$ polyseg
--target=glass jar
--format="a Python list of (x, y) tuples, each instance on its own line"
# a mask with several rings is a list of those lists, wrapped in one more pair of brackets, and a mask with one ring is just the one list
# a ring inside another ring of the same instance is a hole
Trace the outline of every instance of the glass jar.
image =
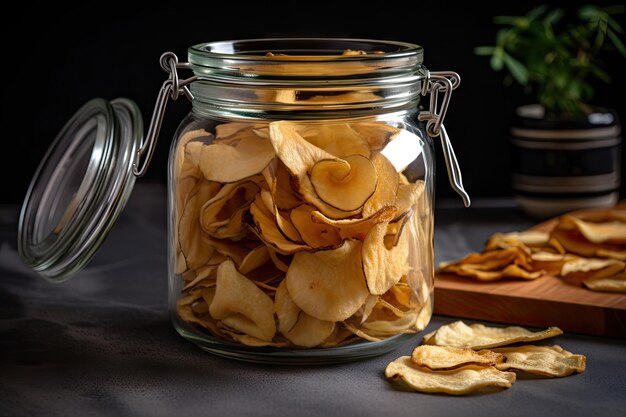
[(434, 160), (432, 139), (418, 120), (418, 102), (426, 75), (420, 47), (395, 41), (297, 40), (252, 40), (203, 44), (189, 48), (189, 62), (195, 75), (202, 78), (190, 84), (193, 109), (182, 122), (171, 146), (169, 178), (170, 214), (169, 293), (172, 318), (178, 333), (209, 351), (227, 357), (266, 362), (333, 361), (371, 356), (385, 352), (428, 325), (433, 309), (433, 196)]
[[(50, 149), (33, 180), (22, 211), (19, 249), (25, 262), (53, 281), (65, 279), (85, 265), (96, 251), (129, 196), (135, 177), (142, 175), (151, 158), (168, 98), (189, 97), (193, 108), (180, 125), (171, 146), (168, 171), (169, 272), (169, 306), (175, 329), (185, 338), (214, 354), (243, 360), (276, 363), (328, 363), (382, 355), (427, 326), (433, 312), (433, 243), (434, 137), (440, 136), (451, 183), (469, 205), (454, 154), (442, 122), (453, 90), (461, 82), (457, 74), (448, 72), (431, 73), (422, 65), (423, 49), (417, 45), (388, 41), (339, 39), (264, 39), (207, 43), (189, 47), (188, 63), (180, 63), (172, 53), (163, 54), (160, 65), (170, 74), (160, 93), (146, 140), (141, 141), (141, 119), (135, 105), (125, 99), (91, 102), (71, 120)], [(417, 108), (421, 96), (430, 93), (429, 110)], [(84, 173), (82, 182), (64, 181), (68, 173)], [(179, 80), (178, 69), (192, 69), (193, 77)]]

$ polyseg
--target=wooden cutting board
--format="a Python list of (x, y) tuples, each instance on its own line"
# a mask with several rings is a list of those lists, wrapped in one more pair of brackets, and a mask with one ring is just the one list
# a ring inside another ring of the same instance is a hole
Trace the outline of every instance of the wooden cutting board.
[[(565, 331), (626, 339), (626, 294), (592, 291), (552, 276), (545, 276), (532, 281), (513, 281), (479, 282), (453, 275), (438, 274), (435, 278), (435, 297), (434, 310), (435, 314), (521, 325), (541, 327), (557, 326)], [(548, 231), (556, 224), (556, 219), (534, 226), (533, 229)], [(574, 213), (583, 219), (592, 211), (581, 211)]]
[(569, 284), (556, 277), (548, 276), (529, 281), (476, 282), (452, 275), (437, 275), (435, 279), (435, 295), (434, 310), (435, 314), (521, 325), (541, 327), (557, 326), (565, 331), (626, 339), (626, 294), (596, 292)]

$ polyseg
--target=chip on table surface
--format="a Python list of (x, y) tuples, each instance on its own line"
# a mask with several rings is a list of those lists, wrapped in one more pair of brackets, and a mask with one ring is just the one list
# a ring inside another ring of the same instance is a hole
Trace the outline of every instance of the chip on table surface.
[(557, 345), (548, 346), (523, 345), (525, 346), (494, 348), (492, 352), (504, 355), (506, 360), (495, 365), (497, 369), (504, 370), (518, 370), (540, 375), (552, 377), (561, 377), (577, 373), (585, 372), (586, 366), (586, 358), (584, 355), (574, 354)]
[(435, 370), (442, 370), (453, 369), (469, 365), (495, 365), (505, 361), (504, 355), (485, 349), (477, 351), (470, 348), (461, 348), (449, 346), (422, 345), (416, 347), (413, 351), (411, 357), (413, 363)]
[(557, 327), (550, 327), (544, 330), (534, 332), (519, 326), (497, 327), (487, 326), (480, 323), (476, 323), (469, 325), (462, 321), (458, 321), (442, 326), (437, 330), (424, 336), (424, 344), (443, 346), (450, 346), (475, 349), (483, 349), (507, 345), (520, 342), (536, 341), (556, 336), (563, 334), (562, 330)]
[[(586, 356), (572, 353), (557, 345), (535, 345), (522, 343), (562, 334), (559, 328), (551, 327), (544, 331), (534, 332), (517, 326), (495, 327), (477, 323), (468, 326), (461, 320), (440, 327), (424, 336), (422, 344), (413, 349), (411, 356), (401, 356), (387, 365), (385, 375), (388, 380), (400, 381), (407, 387), (419, 392), (458, 395), (469, 394), (487, 387), (511, 387), (520, 372), (522, 376), (526, 373), (547, 377), (561, 377), (584, 372), (586, 368)], [(514, 344), (514, 346), (480, 349), (480, 345), (487, 342), (493, 345)], [(462, 344), (469, 347), (449, 346), (450, 343)]]
[(393, 380), (400, 379), (409, 387), (419, 392), (436, 393), (444, 393), (454, 395), (464, 395), (486, 387), (499, 387), (508, 388), (512, 386), (516, 379), (516, 374), (512, 372), (504, 372), (492, 367), (470, 365), (451, 370), (439, 371), (433, 371), (428, 368), (417, 365), (412, 361), (410, 356), (401, 356), (386, 367), (385, 372), (386, 377)]

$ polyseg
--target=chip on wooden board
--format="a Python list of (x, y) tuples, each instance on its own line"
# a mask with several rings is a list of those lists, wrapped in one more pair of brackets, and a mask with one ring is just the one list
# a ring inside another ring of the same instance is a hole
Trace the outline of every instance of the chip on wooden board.
[(460, 277), (469, 277), (479, 281), (495, 281), (505, 278), (513, 278), (534, 279), (546, 276), (557, 277), (574, 286), (584, 286), (588, 289), (598, 291), (625, 292), (620, 275), (626, 271), (626, 204), (623, 202), (608, 209), (593, 209), (568, 213), (524, 231), (507, 233), (495, 233), (490, 237), (481, 253), (473, 253), (453, 262), (441, 262), (438, 272), (455, 274)]
[(626, 271), (622, 271), (622, 272), (612, 276), (606, 277), (594, 278), (590, 278), (583, 280), (583, 284), (588, 288), (595, 291), (602, 291), (613, 292), (626, 293)]
[(465, 366), (457, 369), (436, 371), (417, 365), (412, 361), (410, 356), (402, 356), (386, 366), (385, 375), (390, 380), (400, 380), (409, 387), (419, 392), (436, 393), (444, 393), (454, 395), (464, 395), (486, 387), (499, 387), (508, 388), (512, 386), (516, 379), (516, 374), (512, 372), (504, 372), (490, 366)]

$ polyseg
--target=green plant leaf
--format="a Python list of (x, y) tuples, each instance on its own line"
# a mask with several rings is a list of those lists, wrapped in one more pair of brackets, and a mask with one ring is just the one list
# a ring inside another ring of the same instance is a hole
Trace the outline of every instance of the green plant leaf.
[(566, 15), (561, 8), (544, 5), (532, 9), (524, 16), (494, 16), (494, 23), (500, 25), (495, 34), (495, 46), (479, 46), (473, 50), (477, 55), (490, 56), (490, 65), (495, 71), (505, 70), (504, 82), (507, 86), (513, 82), (521, 85), (525, 93), (534, 94), (535, 100), (543, 104), (550, 112), (579, 112), (589, 110), (584, 101), (593, 97), (593, 89), (590, 84), (591, 80), (608, 81), (610, 74), (600, 57), (603, 52), (618, 53), (626, 58), (626, 50), (622, 20), (613, 17), (617, 13), (626, 11), (624, 4), (615, 6), (601, 7), (594, 5), (586, 5), (578, 9), (577, 14)]
[(526, 15), (526, 17), (530, 20), (534, 20), (546, 12), (547, 8), (547, 5), (540, 5), (530, 10)]
[(525, 20), (524, 18), (517, 16), (495, 16), (492, 21), (496, 24), (508, 25), (515, 26), (520, 26), (521, 20)]
[(523, 64), (508, 54), (504, 52), (502, 59), (507, 68), (518, 83), (522, 85), (526, 85), (528, 81), (528, 72), (526, 68)]
[(607, 83), (609, 83), (611, 80), (610, 76), (606, 72), (596, 65), (590, 65), (589, 68), (592, 74), (596, 76), (599, 79)]
[(606, 14), (604, 11), (593, 5), (583, 5), (578, 11), (578, 16), (583, 20), (587, 21), (599, 18), (601, 15)]
[(621, 40), (618, 36), (613, 30), (609, 29), (607, 33), (607, 35), (613, 45), (619, 52), (623, 57), (626, 57), (626, 49), (623, 42)]
[(625, 13), (626, 11), (626, 6), (623, 4), (615, 4), (617, 5), (613, 5), (607, 6), (603, 8), (606, 13), (611, 15)]
[(500, 71), (503, 67), (503, 61), (501, 55), (502, 54), (498, 54), (494, 53), (491, 58), (490, 62), (491, 68), (495, 71)]
[(609, 15), (608, 17), (607, 15), (607, 20), (610, 28), (611, 28), (616, 32), (620, 34), (624, 34), (624, 30), (618, 22)]
[(543, 20), (544, 24), (553, 25), (557, 23), (563, 17), (564, 13), (562, 9), (558, 8), (553, 10), (546, 15)]
[(517, 36), (515, 31), (511, 28), (504, 28), (499, 30), (496, 34), (496, 42), (499, 47), (503, 47), (507, 44), (513, 39)]
[(477, 55), (482, 56), (486, 56), (491, 55), (494, 53), (495, 47), (489, 46), (481, 46), (474, 48), (474, 53)]

